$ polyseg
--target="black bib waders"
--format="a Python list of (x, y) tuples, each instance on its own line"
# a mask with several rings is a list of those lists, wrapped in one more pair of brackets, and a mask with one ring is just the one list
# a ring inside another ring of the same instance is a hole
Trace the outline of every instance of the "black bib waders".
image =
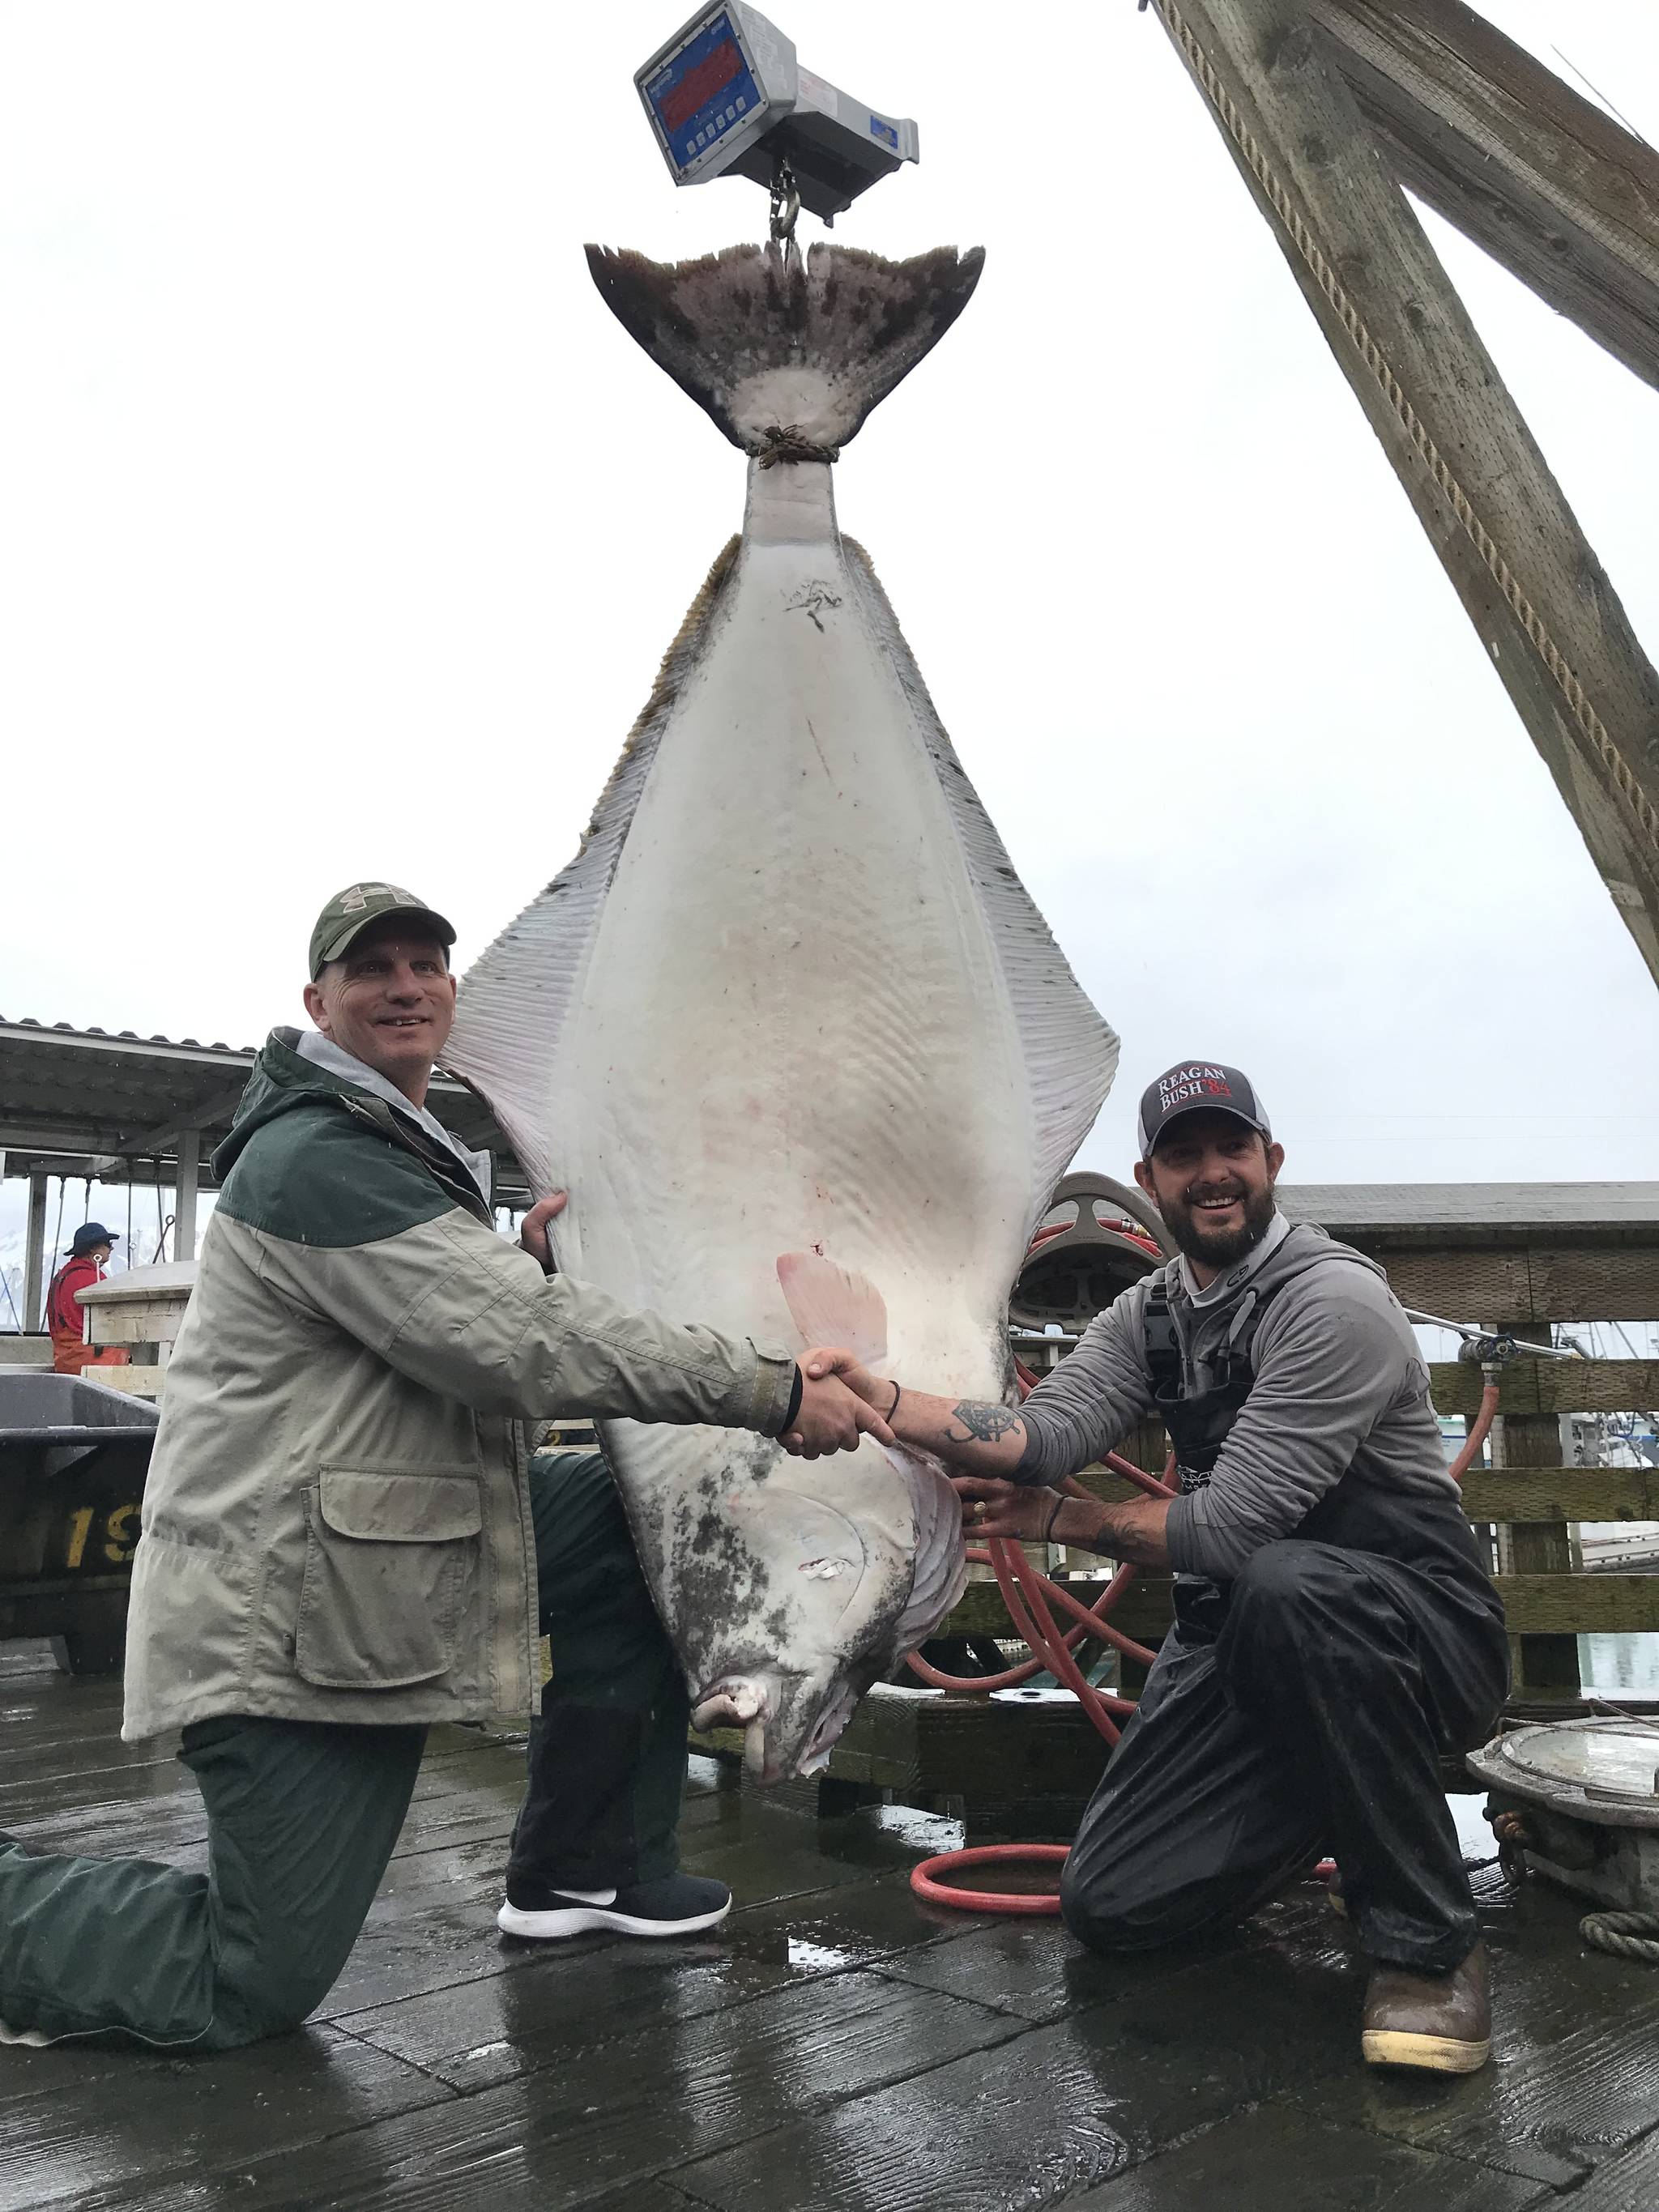
[[(1449, 1972), (1474, 1946), (1477, 1926), (1457, 1838), (1439, 1781), (1439, 1754), (1473, 1747), (1490, 1736), (1508, 1687), (1508, 1654), (1501, 1610), (1457, 1500), (1388, 1492), (1348, 1472), (1287, 1537), (1259, 1548), (1231, 1582), (1176, 1577), (1174, 1623), (1080, 1827), (1062, 1877), (1062, 1907), (1072, 1933), (1095, 1949), (1127, 1952), (1207, 1936), (1231, 1924), (1328, 1851), (1338, 1858), (1349, 1909), (1370, 1955), (1416, 1972)], [(1146, 1302), (1146, 1357), (1186, 1490), (1206, 1484), (1255, 1381), (1249, 1347), (1268, 1302), (1247, 1294), (1206, 1389), (1194, 1391), (1163, 1285)]]

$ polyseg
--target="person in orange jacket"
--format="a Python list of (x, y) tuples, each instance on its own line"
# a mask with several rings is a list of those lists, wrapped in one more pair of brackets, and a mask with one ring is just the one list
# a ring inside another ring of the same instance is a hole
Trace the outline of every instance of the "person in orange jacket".
[(92, 1348), (86, 1340), (86, 1316), (75, 1294), (103, 1279), (105, 1267), (118, 1236), (100, 1223), (88, 1221), (76, 1231), (64, 1264), (52, 1279), (46, 1303), (46, 1321), (53, 1347), (53, 1371), (77, 1375), (92, 1356)]

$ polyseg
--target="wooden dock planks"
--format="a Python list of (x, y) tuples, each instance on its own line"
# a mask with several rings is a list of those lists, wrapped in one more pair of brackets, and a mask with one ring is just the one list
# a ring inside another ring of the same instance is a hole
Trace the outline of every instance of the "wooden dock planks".
[[(594, 1938), (547, 1952), (499, 1939), (491, 1922), (523, 1762), (513, 1743), (436, 1730), (413, 1814), (345, 1978), (307, 2030), (246, 2051), (198, 2058), (76, 2046), (0, 2050), (0, 2212), (418, 2208), (461, 2212), (1000, 2212), (1060, 2204), (1089, 2212), (1175, 2212), (1212, 2201), (1236, 2212), (1450, 2204), (1470, 2212), (1544, 2212), (1566, 2190), (1590, 2212), (1632, 2212), (1652, 2201), (1659, 1978), (1577, 1946), (1574, 1902), (1536, 1888), (1515, 1905), (1482, 1874), (1483, 1915), (1497, 1954), (1499, 2063), (1469, 2081), (1409, 2087), (1365, 2075), (1356, 2055), (1361, 1965), (1317, 1888), (1297, 1885), (1214, 1950), (1106, 1960), (1082, 1953), (1057, 1923), (1001, 1922), (921, 1906), (908, 1889), (908, 1865), (949, 1838), (949, 1823), (874, 1810), (823, 1822), (696, 1761), (683, 1831), (688, 1862), (737, 1881), (740, 1906), (717, 1935), (660, 1948)], [(180, 1791), (161, 1791), (114, 1740), (115, 1698), (52, 1674), (0, 1674), (0, 1700), (34, 1802), (12, 1815), (31, 1839), (102, 1804), (124, 1845), (167, 1850), (191, 1827)]]

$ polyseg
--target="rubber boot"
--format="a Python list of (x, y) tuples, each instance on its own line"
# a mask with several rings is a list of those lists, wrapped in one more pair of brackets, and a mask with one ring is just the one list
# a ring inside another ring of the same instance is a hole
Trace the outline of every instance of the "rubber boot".
[(1444, 1975), (1422, 1975), (1384, 1964), (1375, 1967), (1369, 1984), (1364, 2014), (1362, 2047), (1364, 2059), (1372, 2065), (1406, 2066), (1451, 2074), (1473, 2073), (1487, 2062), (1491, 2045), (1491, 2016), (1487, 1954), (1479, 1942), (1459, 1966)]

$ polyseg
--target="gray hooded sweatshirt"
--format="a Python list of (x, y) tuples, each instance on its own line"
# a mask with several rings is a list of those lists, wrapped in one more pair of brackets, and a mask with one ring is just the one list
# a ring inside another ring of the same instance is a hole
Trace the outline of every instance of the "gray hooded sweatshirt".
[(1345, 1474), (1388, 1491), (1440, 1501), (1456, 1495), (1428, 1393), (1429, 1376), (1410, 1324), (1377, 1265), (1310, 1224), (1287, 1225), (1278, 1214), (1267, 1236), (1230, 1272), (1195, 1297), (1184, 1262), (1175, 1261), (1128, 1289), (1091, 1323), (1070, 1356), (1037, 1387), (1021, 1409), (1029, 1442), (1015, 1478), (1024, 1484), (1054, 1484), (1108, 1452), (1157, 1407), (1145, 1351), (1144, 1310), (1149, 1288), (1164, 1281), (1189, 1391), (1211, 1388), (1222, 1350), (1236, 1325), (1247, 1338), (1252, 1313), (1265, 1305), (1249, 1348), (1255, 1381), (1206, 1481), (1183, 1492), (1169, 1510), (1166, 1541), (1177, 1571), (1229, 1581), (1259, 1547), (1290, 1534)]

